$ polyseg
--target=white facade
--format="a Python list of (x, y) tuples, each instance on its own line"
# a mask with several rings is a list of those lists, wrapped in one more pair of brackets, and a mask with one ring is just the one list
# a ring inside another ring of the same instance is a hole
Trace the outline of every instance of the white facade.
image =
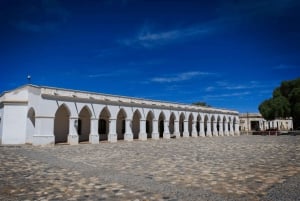
[(291, 117), (289, 118), (281, 119), (277, 119), (270, 121), (265, 120), (260, 113), (249, 113), (247, 114), (241, 114), (239, 118), (240, 118), (240, 126), (241, 131), (256, 131), (261, 130), (261, 131), (269, 129), (277, 129), (280, 131), (285, 131), (292, 130), (293, 128), (293, 121)]
[(2, 94), (0, 98), (0, 144), (23, 144), (27, 143), (37, 145), (45, 145), (59, 143), (77, 144), (80, 142), (88, 142), (96, 144), (103, 140), (114, 142), (121, 140), (132, 141), (133, 139), (146, 140), (150, 138), (154, 139), (176, 137), (220, 136), (239, 135), (239, 119), (238, 112), (229, 110), (203, 107), (190, 105), (157, 101), (126, 97), (79, 91), (29, 85), (27, 85)]

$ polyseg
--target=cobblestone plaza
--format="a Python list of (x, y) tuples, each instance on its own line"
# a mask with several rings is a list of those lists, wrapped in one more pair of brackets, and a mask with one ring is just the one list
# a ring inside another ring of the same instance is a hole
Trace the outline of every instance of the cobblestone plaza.
[(72, 146), (58, 145), (50, 147), (37, 147), (25, 145), (17, 146), (0, 146), (0, 154), (0, 200), (174, 200), (295, 200), (299, 200), (300, 166), (300, 136), (232, 136), (228, 137), (190, 138), (152, 140), (127, 142), (123, 141), (113, 144), (105, 142), (93, 145), (89, 144), (81, 144)]

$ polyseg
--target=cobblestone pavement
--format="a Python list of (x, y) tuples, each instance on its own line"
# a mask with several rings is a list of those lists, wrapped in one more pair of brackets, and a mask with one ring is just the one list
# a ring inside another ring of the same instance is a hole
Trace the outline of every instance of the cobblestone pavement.
[[(102, 143), (98, 145), (82, 144), (74, 146), (64, 145), (58, 145), (51, 147), (16, 146), (0, 146), (0, 200), (174, 200), (296, 200), (300, 199), (300, 179), (292, 179), (300, 177), (300, 136), (240, 136), (236, 137), (187, 138), (155, 140), (111, 143)], [(279, 189), (288, 189), (290, 190), (281, 193)]]

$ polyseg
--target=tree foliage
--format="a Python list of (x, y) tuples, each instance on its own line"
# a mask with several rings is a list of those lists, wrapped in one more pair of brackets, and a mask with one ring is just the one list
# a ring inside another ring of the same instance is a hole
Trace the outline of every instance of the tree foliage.
[(274, 89), (272, 98), (266, 100), (262, 102), (259, 106), (259, 110), (263, 117), (267, 120), (273, 120), (276, 118), (283, 118), (292, 116), (291, 117), (293, 118), (294, 128), (296, 128), (300, 126), (300, 78), (297, 79), (288, 81), (283, 81), (280, 86)]
[(201, 106), (208, 107), (212, 107), (205, 102), (194, 102), (196, 103), (192, 103), (192, 105)]

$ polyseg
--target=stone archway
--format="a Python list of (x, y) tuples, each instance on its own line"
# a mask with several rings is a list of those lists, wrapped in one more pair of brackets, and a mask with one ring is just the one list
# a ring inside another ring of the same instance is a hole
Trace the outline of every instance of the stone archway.
[(170, 134), (174, 134), (175, 129), (174, 125), (175, 127), (175, 122), (176, 118), (174, 113), (172, 112), (170, 116), (169, 123), (169, 128)]
[(132, 122), (132, 127), (133, 139), (137, 139), (139, 138), (140, 128), (140, 123), (141, 115), (139, 111), (140, 110), (136, 110), (133, 115)]
[(183, 133), (185, 128), (184, 129), (184, 125), (185, 115), (182, 113), (181, 112), (179, 119), (179, 128), (180, 136), (183, 137)]
[(79, 114), (78, 122), (77, 131), (79, 138), (79, 142), (82, 142), (89, 141), (89, 136), (91, 128), (91, 113), (88, 107), (86, 106), (84, 106), (81, 110)]
[(164, 122), (166, 118), (165, 117), (164, 113), (162, 111), (159, 116), (158, 122), (158, 126), (159, 136), (161, 138), (163, 138), (163, 134), (165, 130), (166, 129), (168, 128), (164, 128)]
[(197, 117), (196, 128), (198, 137), (200, 134), (200, 129), (201, 117), (199, 114)]
[(204, 121), (204, 131), (206, 137), (207, 135), (208, 121), (208, 116), (206, 115), (205, 114)]
[(55, 114), (54, 123), (54, 131), (55, 143), (66, 143), (68, 142), (69, 126), (70, 112), (66, 105), (62, 104), (57, 110)]
[(153, 122), (154, 116), (152, 112), (153, 111), (149, 111), (146, 118), (146, 128), (147, 138), (152, 138), (153, 126)]
[(126, 121), (127, 115), (124, 109), (120, 109), (119, 113), (118, 111), (117, 120), (116, 130), (117, 132), (117, 140), (124, 140), (124, 135), (126, 131)]
[(108, 140), (109, 126), (110, 113), (107, 107), (103, 108), (99, 116), (98, 127), (99, 141), (104, 141)]
[(217, 132), (219, 136), (222, 132), (220, 132), (221, 130), (221, 124), (220, 126), (221, 119), (219, 115), (217, 118)]
[(192, 112), (189, 116), (188, 123), (188, 128), (189, 136), (192, 136), (193, 122), (194, 118)]

